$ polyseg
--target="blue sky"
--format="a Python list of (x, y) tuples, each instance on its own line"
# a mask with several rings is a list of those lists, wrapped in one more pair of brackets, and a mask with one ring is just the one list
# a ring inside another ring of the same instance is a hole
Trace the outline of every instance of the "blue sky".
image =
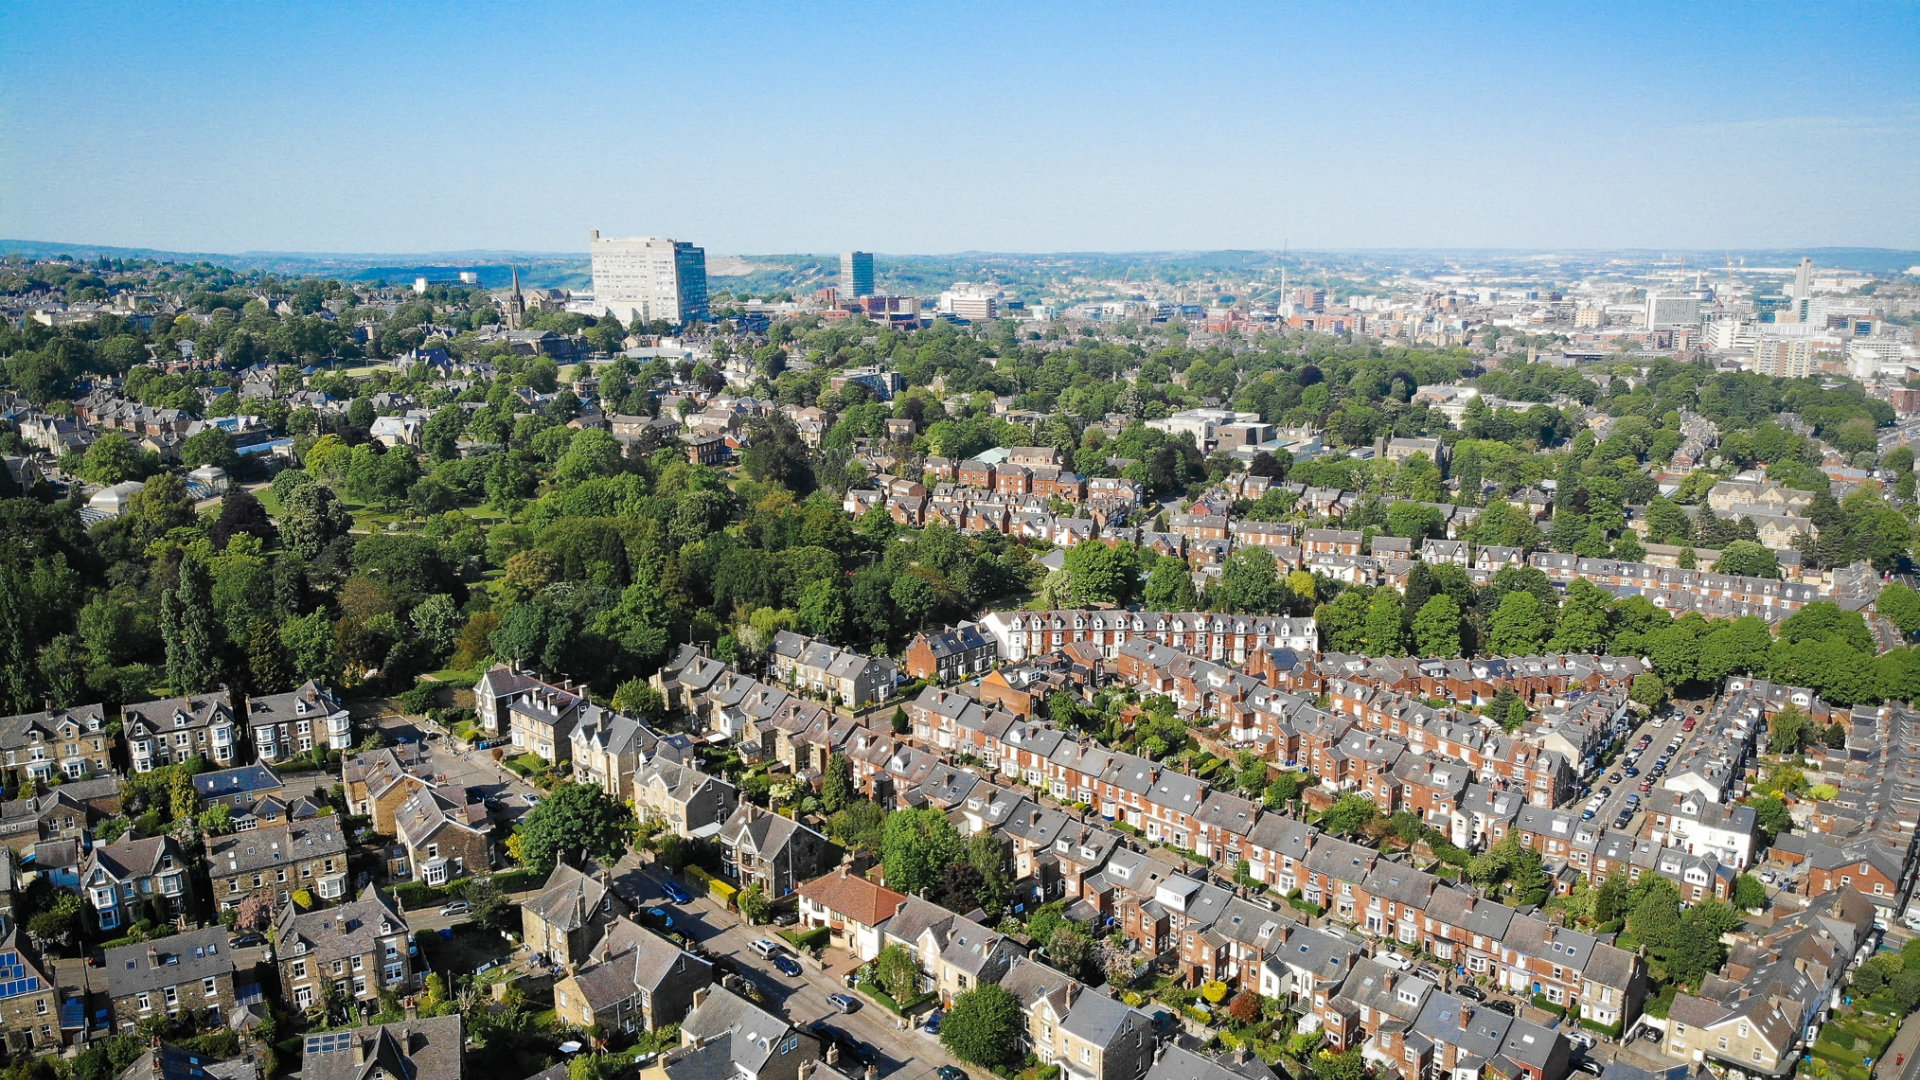
[(0, 237), (215, 251), (414, 252), (461, 249), (584, 250), (587, 229), (692, 239), (714, 253), (802, 251), (1118, 250), (1293, 247), (1725, 248), (1814, 245), (1920, 247), (1920, 7), (1913, 4), (1437, 4), (544, 4), (528, 3), (0, 4)]

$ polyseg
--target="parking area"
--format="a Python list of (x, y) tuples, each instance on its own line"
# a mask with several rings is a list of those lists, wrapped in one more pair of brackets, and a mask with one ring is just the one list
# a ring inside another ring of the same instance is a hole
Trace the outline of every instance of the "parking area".
[(1625, 750), (1586, 782), (1591, 791), (1576, 798), (1566, 809), (1584, 819), (1612, 828), (1637, 829), (1645, 798), (1664, 776), (1668, 761), (1685, 747), (1711, 713), (1711, 702), (1676, 702), (1671, 709), (1662, 709), (1633, 728), (1626, 736)]

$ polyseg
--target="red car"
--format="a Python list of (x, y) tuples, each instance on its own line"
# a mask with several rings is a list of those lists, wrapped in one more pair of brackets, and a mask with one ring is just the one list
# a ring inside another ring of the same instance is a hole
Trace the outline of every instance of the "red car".
[(1694, 719), (1688, 717), (1681, 726), (1682, 730), (1689, 732), (1694, 729), (1695, 725)]

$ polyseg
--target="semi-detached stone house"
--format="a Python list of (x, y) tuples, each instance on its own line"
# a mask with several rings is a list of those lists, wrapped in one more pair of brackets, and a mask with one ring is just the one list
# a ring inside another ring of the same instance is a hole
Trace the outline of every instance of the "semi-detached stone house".
[(589, 861), (583, 870), (570, 864), (563, 858), (559, 858), (540, 895), (521, 906), (524, 943), (532, 952), (543, 954), (555, 965), (577, 964), (589, 957), (615, 921), (629, 913), (629, 907), (608, 884), (605, 871)]
[(880, 926), (883, 944), (899, 944), (914, 954), (926, 979), (925, 988), (937, 991), (943, 1003), (950, 1005), (954, 997), (985, 983), (998, 983), (1014, 959), (1024, 955), (1024, 950), (1011, 939), (974, 921), (920, 898), (909, 898), (903, 906)]
[(634, 799), (633, 774), (660, 743), (659, 735), (640, 721), (589, 703), (583, 707), (571, 735), (571, 758), (576, 779), (599, 787), (617, 801), (626, 802)]
[(532, 752), (552, 763), (564, 760), (571, 754), (571, 735), (586, 699), (584, 693), (571, 684), (550, 684), (531, 674), (500, 664), (483, 675), (474, 688), (476, 714), (481, 725), (492, 737), (509, 736), (516, 752)]
[(717, 833), (724, 875), (737, 881), (742, 889), (757, 882), (769, 899), (780, 899), (792, 894), (802, 881), (818, 876), (839, 861), (840, 849), (822, 834), (789, 818), (767, 812), (749, 802), (742, 802)]
[(280, 912), (276, 924), (275, 953), (284, 1000), (302, 1010), (326, 998), (328, 985), (344, 1000), (375, 1003), (383, 991), (404, 995), (417, 988), (410, 956), (410, 929), (395, 904), (369, 885), (357, 899), (337, 907), (304, 911), (289, 902)]
[(1102, 990), (1084, 989), (1075, 997), (1063, 1017), (1054, 1015), (1052, 998), (1042, 998), (1037, 1006), (1042, 1032), (1051, 1029), (1052, 1040), (1035, 1046), (1042, 1063), (1060, 1066), (1062, 1080), (1141, 1080), (1153, 1062), (1157, 1043), (1153, 1017), (1110, 996)]
[(154, 942), (131, 944), (108, 950), (103, 959), (116, 1032), (129, 1035), (141, 1021), (156, 1016), (182, 1017), (209, 1010), (209, 1026), (224, 1026), (235, 1004), (234, 967), (227, 929), (217, 926), (168, 937)]
[(134, 771), (147, 772), (157, 767), (181, 763), (198, 756), (220, 767), (237, 763), (237, 727), (229, 693), (219, 692), (123, 706), (123, 727)]
[(693, 955), (623, 916), (614, 920), (586, 962), (554, 984), (555, 1011), (564, 1023), (583, 1029), (596, 1024), (606, 1031), (631, 1034), (681, 1022), (692, 1008), (694, 995), (713, 984), (713, 966), (708, 960)]
[(215, 901), (222, 911), (238, 907), (252, 897), (263, 897), (276, 911), (291, 902), (294, 891), (305, 889), (318, 901), (338, 901), (347, 894), (347, 848), (338, 816), (329, 815), (278, 826), (260, 828), (215, 839), (208, 847), (207, 869)]
[(430, 886), (443, 885), (455, 878), (492, 869), (489, 815), (482, 802), (469, 799), (464, 790), (456, 786), (416, 791), (395, 813), (396, 851), (404, 853), (406, 874)]
[(108, 733), (103, 705), (95, 704), (0, 718), (0, 754), (4, 754), (4, 767), (15, 783), (55, 779), (74, 780), (111, 772), (110, 754), (115, 740)]
[(374, 831), (385, 836), (394, 836), (396, 830), (395, 817), (400, 807), (418, 791), (431, 789), (434, 772), (417, 745), (403, 745), (345, 757), (342, 763), (342, 775), (345, 799), (349, 813), (367, 816)]
[(632, 800), (643, 819), (662, 822), (676, 834), (684, 838), (707, 838), (715, 836), (739, 804), (737, 789), (726, 780), (705, 774), (689, 765), (662, 757), (657, 757), (641, 764), (632, 775)]
[(329, 690), (311, 679), (290, 693), (250, 697), (247, 701), (247, 726), (258, 760), (267, 763), (275, 763), (319, 747), (331, 750), (346, 750), (352, 745), (349, 713)]
[(0, 941), (0, 1031), (4, 1031), (5, 1049), (16, 1054), (53, 1051), (61, 1045), (59, 1002), (54, 982), (49, 976), (51, 969), (29, 944), (23, 931), (9, 920), (8, 932)]
[(158, 921), (170, 921), (192, 910), (190, 865), (173, 836), (125, 839), (112, 844), (95, 846), (87, 855), (80, 874), (84, 894), (102, 931), (114, 931), (155, 914)]
[(799, 889), (799, 913), (802, 925), (809, 929), (824, 927), (830, 932), (830, 943), (851, 953), (863, 962), (876, 959), (883, 946), (881, 926), (896, 915), (909, 899), (903, 894), (855, 875), (842, 868), (806, 882)]
[[(464, 1025), (461, 1015), (453, 1014), (305, 1036), (300, 1080), (465, 1080)], [(537, 1075), (547, 1077), (552, 1070)]]

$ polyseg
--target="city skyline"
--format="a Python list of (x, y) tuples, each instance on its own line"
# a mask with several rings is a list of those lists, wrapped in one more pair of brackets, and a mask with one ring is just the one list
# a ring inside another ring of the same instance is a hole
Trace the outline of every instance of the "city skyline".
[[(496, 9), (445, 17), (447, 9), (284, 12), (179, 6), (157, 11), (119, 6), (14, 10), (18, 32), (1, 45), (0, 236), (189, 251), (577, 251), (587, 222), (616, 235), (682, 235), (714, 252), (1186, 251), (1252, 248), (1717, 249), (1807, 246), (1920, 247), (1920, 63), (1920, 33), (1904, 6), (1703, 12), (1637, 5), (1582, 12), (1221, 8), (1179, 15), (1136, 6), (918, 9), (878, 20), (746, 7), (718, 12)], [(904, 138), (873, 139), (836, 99), (808, 100), (806, 86), (862, 85)], [(621, 39), (645, 44), (639, 60), (580, 79), (578, 59)], [(476, 84), (471, 59), (508, 59), (506, 76)], [(543, 154), (513, 153), (516, 132), (547, 146)]]

